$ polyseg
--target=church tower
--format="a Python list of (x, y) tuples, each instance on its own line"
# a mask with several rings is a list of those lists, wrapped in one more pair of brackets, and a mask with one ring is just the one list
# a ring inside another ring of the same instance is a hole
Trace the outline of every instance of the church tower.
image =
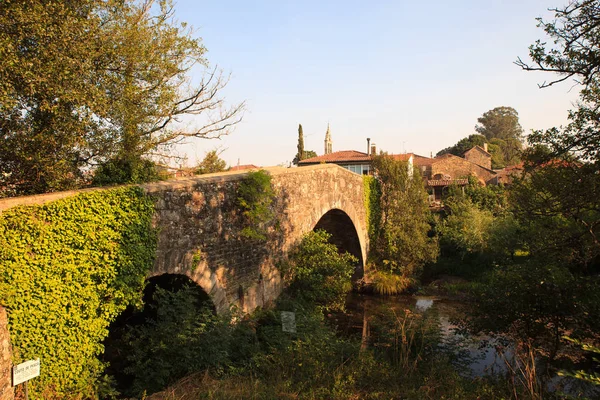
[(328, 126), (325, 138), (324, 145), (324, 155), (332, 153), (332, 142), (331, 137), (329, 123)]

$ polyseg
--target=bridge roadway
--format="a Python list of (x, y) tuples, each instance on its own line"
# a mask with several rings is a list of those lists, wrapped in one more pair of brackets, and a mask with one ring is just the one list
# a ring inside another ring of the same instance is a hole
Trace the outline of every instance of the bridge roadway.
[[(244, 225), (240, 210), (236, 203), (238, 184), (248, 171), (223, 172), (140, 185), (155, 201), (154, 225), (158, 228), (158, 246), (155, 263), (149, 278), (165, 274), (186, 275), (200, 286), (211, 298), (218, 313), (228, 310), (231, 305), (236, 305), (246, 313), (275, 299), (282, 290), (282, 280), (276, 265), (286, 257), (287, 252), (305, 233), (318, 228), (324, 229), (332, 234), (332, 241), (342, 249), (355, 255), (360, 261), (359, 268), (363, 268), (368, 248), (367, 222), (362, 177), (336, 165), (323, 164), (306, 167), (294, 168), (269, 167), (264, 169), (271, 173), (273, 186), (277, 195), (273, 205), (277, 220), (268, 229), (268, 239), (263, 243), (251, 242), (238, 235)], [(108, 190), (103, 188), (81, 190), (0, 200), (0, 211), (19, 205), (41, 204), (87, 191)]]

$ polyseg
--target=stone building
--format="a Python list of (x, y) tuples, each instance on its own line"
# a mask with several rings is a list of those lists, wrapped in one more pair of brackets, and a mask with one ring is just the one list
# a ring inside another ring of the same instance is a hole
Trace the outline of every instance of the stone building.
[(465, 152), (463, 156), (466, 160), (483, 167), (492, 170), (492, 157), (488, 150), (486, 142), (483, 147), (483, 148), (477, 145)]

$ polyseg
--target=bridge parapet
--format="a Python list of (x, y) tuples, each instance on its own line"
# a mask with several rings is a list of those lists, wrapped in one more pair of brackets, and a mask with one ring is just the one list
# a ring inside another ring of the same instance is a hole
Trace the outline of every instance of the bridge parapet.
[[(270, 227), (267, 242), (248, 241), (239, 234), (244, 224), (237, 202), (237, 187), (248, 171), (226, 172), (140, 185), (155, 201), (154, 225), (158, 228), (158, 247), (155, 263), (150, 277), (166, 273), (187, 275), (198, 284), (211, 296), (218, 312), (226, 311), (233, 303), (246, 312), (274, 300), (282, 289), (281, 277), (275, 265), (285, 257), (289, 248), (300, 240), (303, 235), (319, 226), (333, 233), (335, 242), (353, 253), (364, 263), (368, 248), (367, 226), (362, 177), (336, 165), (324, 164), (297, 168), (265, 167), (270, 174), (277, 196), (273, 206), (277, 221)], [(41, 204), (87, 191), (107, 190), (103, 188), (81, 190), (0, 200), (0, 212), (17, 205)]]

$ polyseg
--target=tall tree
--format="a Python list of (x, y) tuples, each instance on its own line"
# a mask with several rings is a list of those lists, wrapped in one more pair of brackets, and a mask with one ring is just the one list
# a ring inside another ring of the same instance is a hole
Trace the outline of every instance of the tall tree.
[(541, 71), (559, 74), (556, 79), (544, 82), (539, 86), (544, 88), (572, 78), (583, 87), (577, 109), (569, 111), (569, 123), (566, 127), (534, 132), (528, 139), (533, 144), (546, 144), (551, 150), (549, 157), (554, 157), (570, 153), (575, 154), (586, 160), (600, 161), (600, 80), (598, 76), (600, 69), (600, 8), (595, 0), (573, 0), (567, 6), (551, 9), (554, 13), (554, 19), (548, 21), (538, 18), (538, 24), (551, 39), (550, 44), (539, 40), (529, 47), (531, 63), (518, 59), (516, 64), (529, 71)]
[[(242, 117), (243, 103), (227, 109), (220, 94), (227, 81), (216, 69), (207, 69), (207, 76), (195, 86), (189, 84), (188, 74), (195, 65), (207, 68), (205, 49), (186, 26), (174, 21), (172, 1), (134, 0), (93, 0), (49, 2), (38, 0), (0, 2), (0, 136), (0, 195), (35, 193), (64, 189), (82, 184), (85, 173), (99, 164), (109, 163), (109, 169), (123, 165), (134, 171), (139, 165), (144, 166), (140, 159), (166, 153), (170, 146), (188, 138), (212, 138), (227, 134)], [(184, 115), (194, 115), (199, 124), (186, 127), (179, 122)]]
[(475, 126), (475, 130), (480, 134), (485, 136), (489, 140), (496, 138), (501, 140), (512, 139), (520, 140), (523, 134), (523, 130), (519, 123), (518, 114), (514, 108), (510, 107), (497, 107), (484, 113), (478, 120), (479, 124)]
[(384, 270), (407, 277), (411, 277), (427, 262), (434, 261), (437, 256), (437, 243), (427, 235), (430, 228), (428, 220), (430, 214), (424, 185), (417, 169), (411, 170), (407, 162), (395, 160), (386, 154), (373, 157), (373, 167), (380, 186), (379, 213), (380, 220), (370, 255), (373, 261)]
[(296, 166), (301, 160), (305, 159), (304, 141), (303, 136), (303, 131), (302, 126), (303, 125), (299, 124), (298, 131), (298, 136), (297, 153), (293, 161), (293, 162)]

